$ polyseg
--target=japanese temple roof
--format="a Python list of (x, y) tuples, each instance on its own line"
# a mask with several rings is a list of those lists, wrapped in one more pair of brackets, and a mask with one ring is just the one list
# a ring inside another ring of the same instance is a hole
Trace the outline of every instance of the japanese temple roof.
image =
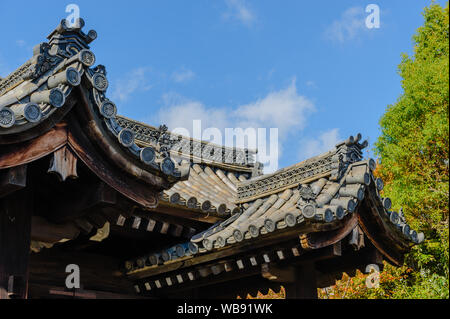
[[(49, 43), (41, 43), (33, 48), (33, 57), (6, 78), (0, 80), (0, 144), (7, 145), (22, 143), (33, 139), (51, 130), (68, 115), (78, 102), (88, 106), (78, 118), (85, 116), (89, 130), (88, 134), (91, 139), (108, 141), (102, 146), (107, 154), (120, 153), (129, 163), (122, 162), (123, 167), (136, 175), (146, 175), (141, 171), (147, 171), (166, 180), (159, 183), (165, 188), (177, 181), (186, 179), (189, 172), (189, 165), (172, 159), (169, 150), (171, 139), (166, 127), (162, 126), (153, 131), (153, 140), (144, 146), (138, 146), (136, 133), (124, 124), (124, 119), (117, 116), (116, 104), (108, 98), (106, 94), (109, 84), (105, 67), (101, 65), (94, 66), (96, 59), (88, 45), (98, 37), (96, 31), (90, 30), (87, 34), (82, 31), (85, 22), (81, 19), (78, 27), (70, 28), (64, 19), (48, 37)], [(7, 168), (6, 163), (1, 168)]]
[[(362, 160), (362, 150), (368, 145), (366, 141), (362, 142), (360, 133), (356, 138), (352, 137), (341, 143), (337, 144), (334, 150), (273, 173), (246, 179), (242, 178), (238, 181), (234, 177), (221, 183), (225, 175), (206, 167), (195, 166), (196, 180), (202, 181), (198, 185), (205, 190), (216, 186), (234, 197), (228, 197), (230, 205), (240, 206), (241, 211), (233, 211), (232, 217), (218, 222), (205, 231), (193, 236), (190, 241), (161, 251), (154, 251), (127, 264), (127, 272), (131, 277), (163, 282), (167, 272), (172, 276), (172, 282), (176, 284), (177, 275), (199, 271), (193, 266), (207, 262), (214, 267), (222, 267), (229, 256), (227, 252), (243, 251), (256, 247), (268, 245), (281, 239), (300, 238), (301, 249), (309, 250), (316, 249), (331, 245), (341, 240), (357, 227), (361, 229), (370, 241), (383, 255), (387, 260), (396, 265), (401, 265), (403, 256), (412, 246), (425, 240), (423, 234), (419, 234), (407, 224), (402, 211), (396, 212), (391, 209), (391, 199), (382, 197), (383, 181), (373, 175), (376, 165), (375, 160)], [(186, 194), (190, 188), (189, 182), (178, 183), (167, 195)], [(213, 194), (205, 194), (206, 198), (217, 198)], [(256, 258), (255, 252), (247, 258)]]
[[(256, 150), (225, 147), (174, 134), (165, 126), (155, 127), (118, 115), (116, 105), (105, 95), (109, 85), (105, 66), (95, 65), (95, 56), (88, 46), (97, 36), (96, 31), (82, 32), (84, 23), (81, 19), (79, 27), (69, 28), (64, 20), (48, 37), (48, 43), (41, 43), (34, 48), (32, 58), (0, 82), (0, 177), (20, 177), (23, 181), (14, 190), (30, 187), (40, 198), (31, 222), (32, 250), (38, 252), (45, 247), (84, 235), (79, 241), (102, 241), (112, 233), (119, 235), (115, 239), (129, 249), (129, 243), (139, 242), (138, 253), (126, 255), (121, 275), (136, 283), (135, 289), (137, 293), (184, 284), (197, 278), (207, 278), (239, 272), (248, 265), (256, 273), (269, 273), (255, 267), (295, 262), (304, 257), (320, 262), (324, 254), (331, 254), (334, 262), (340, 263), (340, 245), (344, 245), (345, 257), (350, 258), (347, 266), (354, 269), (356, 264), (367, 262), (361, 255), (379, 252), (384, 259), (395, 265), (402, 265), (405, 253), (424, 240), (424, 235), (410, 228), (402, 212), (392, 211), (391, 199), (382, 197), (383, 181), (374, 175), (376, 161), (364, 158), (362, 150), (369, 145), (359, 134), (339, 143), (330, 151), (270, 174), (263, 174), (261, 164), (255, 161)], [(67, 177), (77, 177), (77, 166), (82, 177), (72, 183), (63, 183)], [(60, 174), (58, 180), (48, 177), (48, 172)], [(340, 268), (335, 263), (324, 272)], [(352, 248), (358, 251), (366, 246), (365, 252), (352, 253)], [(3, 196), (10, 196), (10, 189), (6, 187)], [(147, 237), (153, 231), (158, 237)]]

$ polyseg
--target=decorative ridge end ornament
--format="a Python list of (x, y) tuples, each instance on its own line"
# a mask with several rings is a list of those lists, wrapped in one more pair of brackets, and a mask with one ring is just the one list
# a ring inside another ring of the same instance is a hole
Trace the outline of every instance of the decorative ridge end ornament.
[[(63, 33), (54, 32), (50, 43), (42, 43), (33, 47), (33, 57), (11, 74), (0, 81), (0, 110), (10, 110), (3, 112), (4, 117), (13, 110), (15, 120), (7, 125), (2, 125), (2, 128), (11, 128), (17, 133), (37, 125), (48, 118), (64, 105), (73, 88), (79, 86), (84, 72), (83, 66), (91, 66), (95, 61), (95, 56), (88, 48), (86, 36), (79, 30), (65, 29)], [(35, 103), (39, 109), (27, 107), (30, 102)], [(34, 113), (24, 112), (24, 108)], [(28, 116), (33, 114), (39, 116)], [(0, 133), (7, 134), (7, 131)], [(57, 30), (62, 29), (58, 26)]]
[(97, 33), (95, 30), (91, 30), (86, 34), (81, 30), (85, 25), (85, 20), (80, 17), (74, 25), (76, 27), (70, 27), (68, 24), (66, 19), (62, 19), (60, 23), (56, 29), (52, 32), (50, 34), (47, 38), (50, 42), (55, 41), (61, 40), (61, 37), (69, 37), (74, 34), (80, 42), (87, 48), (90, 48), (87, 46), (97, 38)]
[(305, 201), (307, 201), (314, 200), (316, 197), (311, 187), (307, 185), (300, 185), (298, 189), (299, 189), (299, 193), (301, 198)]
[[(334, 160), (337, 164), (332, 172), (332, 180), (337, 180), (342, 177), (348, 166), (353, 163), (363, 160), (363, 155), (362, 150), (368, 146), (368, 142), (369, 141), (365, 140), (361, 143), (362, 137), (361, 133), (357, 133), (356, 137), (351, 136), (346, 140), (336, 144), (336, 148)], [(371, 159), (370, 162), (371, 169), (374, 170), (376, 165), (374, 160)]]
[(163, 156), (166, 157), (170, 157), (169, 151), (173, 145), (180, 142), (182, 138), (183, 137), (179, 136), (176, 138), (172, 138), (171, 134), (168, 131), (168, 127), (164, 124), (159, 126), (159, 128), (156, 134), (157, 145), (159, 145), (159, 149)]
[(263, 174), (264, 166), (263, 164), (259, 162), (255, 162), (254, 166), (252, 170), (251, 178), (252, 178), (264, 175)]
[(87, 66), (92, 66), (95, 61), (95, 57), (89, 49), (89, 44), (97, 38), (97, 31), (91, 30), (86, 34), (80, 29), (85, 25), (84, 20), (80, 18), (78, 25), (80, 27), (70, 28), (67, 23), (66, 19), (63, 19), (58, 26), (48, 37), (49, 43), (42, 43), (33, 47), (33, 57), (18, 69), (4, 79), (0, 79), (0, 96), (24, 81), (37, 79), (52, 69), (66, 59), (66, 65), (74, 62), (77, 60)]

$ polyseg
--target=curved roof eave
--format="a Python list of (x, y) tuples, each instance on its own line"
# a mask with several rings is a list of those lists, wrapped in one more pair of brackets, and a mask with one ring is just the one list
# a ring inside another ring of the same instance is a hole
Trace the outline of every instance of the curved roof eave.
[[(106, 93), (109, 84), (106, 75), (106, 68), (101, 65), (94, 67), (95, 55), (89, 48), (89, 44), (98, 35), (92, 30), (85, 34), (81, 29), (85, 23), (81, 20), (80, 28), (69, 28), (63, 19), (59, 25), (49, 36), (49, 42), (38, 45), (33, 49), (33, 57), (13, 73), (0, 81), (0, 144), (5, 151), (0, 158), (0, 169), (28, 163), (51, 153), (66, 144), (88, 165), (89, 160), (86, 156), (89, 152), (81, 149), (91, 143), (91, 155), (101, 161), (108, 162), (126, 175), (156, 189), (167, 189), (177, 182), (188, 178), (190, 165), (173, 160), (168, 150), (169, 135), (164, 127), (157, 131), (158, 137), (155, 145), (142, 147), (136, 144), (135, 133), (131, 130), (120, 126), (117, 119), (117, 109), (115, 104), (107, 98)], [(43, 142), (48, 143), (47, 147), (42, 147)], [(97, 168), (91, 165), (92, 171)], [(35, 142), (39, 140), (41, 145)]]
[[(240, 205), (241, 211), (223, 221), (219, 221), (208, 229), (192, 237), (190, 243), (180, 244), (186, 248), (188, 258), (208, 259), (210, 254), (215, 260), (227, 252), (246, 247), (254, 247), (272, 243), (272, 240), (291, 240), (299, 237), (302, 248), (308, 250), (320, 249), (337, 243), (358, 227), (385, 258), (394, 265), (402, 265), (404, 256), (414, 244), (420, 244), (424, 239), (424, 235), (411, 229), (401, 212), (391, 211), (391, 199), (382, 197), (381, 192), (384, 186), (382, 180), (373, 176), (376, 165), (375, 160), (362, 160), (361, 150), (366, 143), (355, 145), (361, 139), (359, 134), (356, 140), (352, 138), (345, 143), (338, 144), (335, 150), (272, 174), (240, 182), (246, 185), (255, 184), (261, 191), (257, 197)], [(330, 157), (329, 170), (326, 175), (321, 169), (310, 174), (304, 179), (297, 180), (298, 174), (290, 174), (290, 178), (269, 193), (260, 182), (268, 178), (279, 178), (278, 174), (301, 168), (306, 172), (305, 165), (313, 169), (328, 164), (322, 159)], [(171, 256), (170, 265), (178, 259), (175, 246), (166, 251), (150, 252), (150, 256)], [(160, 264), (152, 272), (164, 273), (165, 263)], [(145, 269), (131, 269), (130, 274), (145, 272)]]

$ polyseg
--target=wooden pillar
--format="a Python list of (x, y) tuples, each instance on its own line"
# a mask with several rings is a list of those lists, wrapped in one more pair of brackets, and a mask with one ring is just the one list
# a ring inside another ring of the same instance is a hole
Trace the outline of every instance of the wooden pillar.
[(286, 290), (286, 299), (318, 299), (317, 290), (316, 272), (313, 261), (308, 263), (302, 264), (295, 268), (294, 277), (294, 281), (283, 284)]
[(28, 269), (28, 264), (30, 248), (31, 220), (33, 205), (32, 197), (28, 188), (15, 192), (8, 196), (0, 199), (0, 299), (10, 299), (14, 298), (23, 299), (27, 299)]

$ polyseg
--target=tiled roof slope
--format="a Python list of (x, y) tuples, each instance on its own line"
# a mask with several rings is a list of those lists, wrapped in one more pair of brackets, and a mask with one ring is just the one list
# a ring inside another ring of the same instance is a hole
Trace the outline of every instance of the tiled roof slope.
[(329, 178), (321, 178), (315, 181), (285, 190), (256, 200), (240, 215), (236, 218), (231, 218), (226, 221), (202, 234), (193, 237), (192, 241), (199, 244), (204, 249), (211, 250), (258, 237), (262, 234), (270, 233), (288, 227), (293, 227), (304, 222), (317, 223), (330, 223), (336, 220), (341, 220), (347, 215), (354, 213), (370, 191), (378, 199), (384, 210), (385, 217), (392, 223), (393, 230), (401, 235), (406, 240), (417, 243), (423, 240), (423, 235), (419, 235), (407, 225), (403, 215), (396, 212), (391, 211), (391, 202), (389, 198), (381, 198), (380, 191), (384, 188), (381, 180), (373, 176), (374, 162), (370, 161), (362, 161), (350, 164), (344, 175), (339, 180), (334, 181)]
[[(381, 197), (380, 192), (383, 188), (383, 181), (372, 174), (377, 165), (373, 159), (362, 161), (362, 149), (367, 146), (367, 142), (359, 143), (362, 135), (358, 134), (356, 138), (351, 137), (344, 142), (337, 145), (335, 150), (280, 171), (273, 174), (261, 176), (243, 183), (238, 187), (238, 196), (240, 201), (248, 195), (252, 199), (249, 203), (249, 207), (237, 218), (233, 217), (216, 227), (207, 231), (203, 234), (195, 236), (192, 240), (207, 250), (223, 247), (230, 244), (257, 237), (261, 234), (268, 233), (305, 222), (329, 223), (334, 221), (343, 219), (346, 215), (354, 213), (367, 194), (371, 192), (380, 202), (386, 215), (392, 223), (396, 225), (396, 231), (401, 232), (404, 238), (416, 243), (422, 240), (423, 235), (419, 235), (407, 225), (403, 215), (390, 211), (392, 203), (390, 199)], [(243, 194), (239, 191), (244, 189), (252, 189)], [(376, 187), (369, 187), (372, 183)]]
[[(267, 178), (276, 179), (279, 175), (296, 168), (308, 166), (309, 170), (304, 179), (298, 179), (296, 174), (290, 175), (293, 180), (281, 183), (268, 194), (264, 188), (258, 198), (252, 200), (241, 205), (241, 212), (234, 214), (229, 218), (192, 237), (191, 242), (179, 245), (163, 251), (150, 253), (154, 261), (157, 256), (165, 256), (164, 260), (149, 265), (162, 267), (164, 262), (195, 255), (202, 254), (246, 241), (257, 241), (259, 236), (307, 224), (311, 225), (318, 224), (334, 224), (353, 214), (375, 214), (383, 221), (383, 225), (390, 238), (396, 238), (397, 244), (405, 250), (412, 245), (420, 243), (424, 240), (424, 235), (411, 229), (406, 221), (402, 211), (396, 212), (391, 210), (392, 204), (390, 198), (382, 198), (380, 193), (383, 188), (383, 181), (373, 175), (376, 165), (375, 160), (362, 160), (362, 150), (368, 142), (358, 143), (362, 136), (358, 135), (356, 139), (352, 137), (345, 142), (338, 144), (335, 150), (276, 173), (247, 180), (242, 179), (239, 183), (234, 182), (238, 187), (243, 184), (252, 185)], [(372, 207), (373, 211), (369, 212), (362, 208), (365, 200), (368, 207)], [(179, 191), (189, 188), (188, 184), (178, 186)], [(307, 249), (309, 244), (306, 239), (301, 244)], [(203, 190), (211, 186), (203, 184)], [(322, 169), (323, 165), (328, 165), (326, 169)], [(208, 198), (215, 198), (210, 193)]]
[(237, 191), (237, 186), (240, 182), (248, 180), (249, 174), (245, 173), (228, 172), (219, 168), (211, 167), (204, 164), (192, 164), (188, 180), (175, 184), (171, 189), (166, 190), (162, 193), (161, 200), (172, 205), (183, 206), (190, 209), (199, 210), (205, 213), (214, 213), (222, 217), (240, 213), (240, 207), (236, 205)]

